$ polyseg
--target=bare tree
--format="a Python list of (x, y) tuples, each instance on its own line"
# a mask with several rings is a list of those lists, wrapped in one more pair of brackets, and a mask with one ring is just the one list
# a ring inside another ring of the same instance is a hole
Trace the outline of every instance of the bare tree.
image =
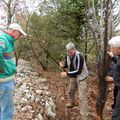
[(87, 26), (90, 30), (91, 31), (95, 42), (96, 48), (96, 53), (98, 64), (98, 74), (99, 86), (98, 84), (99, 92), (97, 98), (96, 106), (97, 120), (103, 120), (103, 116), (102, 115), (106, 99), (107, 91), (107, 84), (105, 80), (105, 77), (107, 74), (109, 64), (108, 62), (107, 49), (108, 41), (113, 35), (115, 29), (119, 22), (120, 18), (120, 12), (117, 12), (117, 14), (114, 13), (114, 11), (118, 3), (117, 1), (113, 2), (112, 0), (100, 0), (96, 3), (95, 4), (95, 0), (88, 1), (86, 0), (86, 14)]
[[(3, 25), (5, 25), (5, 28), (9, 28), (8, 27), (11, 22), (17, 22), (21, 24), (26, 25), (26, 23), (21, 20), (19, 16), (20, 16), (20, 12), (26, 13), (26, 10), (24, 8), (27, 6), (24, 6), (23, 2), (25, 1), (22, 0), (2, 0), (0, 1), (1, 5), (1, 6), (5, 14), (4, 13), (5, 18), (4, 16), (4, 21), (3, 22), (7, 23)], [(17, 50), (19, 52), (16, 52), (16, 50), (15, 51), (16, 64), (17, 66), (18, 59), (21, 53), (22, 49), (22, 44), (20, 41), (19, 44), (20, 42), (19, 47), (20, 45), (19, 50)]]
[(11, 22), (15, 13), (16, 10), (19, 4), (19, 0), (2, 0), (0, 1), (2, 5), (7, 17), (7, 22), (6, 20), (7, 24), (7, 28), (8, 26)]

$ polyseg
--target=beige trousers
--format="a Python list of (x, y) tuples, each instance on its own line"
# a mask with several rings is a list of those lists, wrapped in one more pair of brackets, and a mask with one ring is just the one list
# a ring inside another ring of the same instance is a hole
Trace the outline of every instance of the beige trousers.
[(87, 120), (88, 112), (88, 102), (86, 88), (87, 90), (87, 84), (86, 79), (81, 81), (76, 79), (70, 79), (69, 87), (68, 92), (71, 103), (74, 103), (75, 95), (76, 90), (78, 89), (80, 101), (80, 110), (81, 116), (82, 116), (84, 120)]

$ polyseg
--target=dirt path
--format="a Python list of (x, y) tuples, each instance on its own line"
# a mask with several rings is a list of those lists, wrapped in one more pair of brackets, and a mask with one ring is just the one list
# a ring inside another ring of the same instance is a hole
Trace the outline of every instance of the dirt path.
[[(53, 72), (44, 72), (43, 71), (42, 76), (46, 77), (49, 82), (50, 90), (51, 88), (52, 93), (55, 97), (57, 108), (57, 116), (56, 120), (80, 120), (80, 112), (79, 103), (78, 92), (76, 92), (76, 98), (75, 103), (76, 101), (76, 105), (75, 107), (71, 109), (67, 109), (68, 119), (66, 119), (66, 115), (65, 102), (66, 101), (64, 95), (64, 91), (67, 91), (67, 87), (68, 83), (69, 82), (65, 79), (61, 79), (60, 74), (56, 72), (57, 73)], [(97, 87), (97, 79), (95, 77), (91, 77), (88, 81), (88, 91), (87, 89), (89, 108), (89, 120), (95, 120), (96, 113), (95, 110), (96, 98), (98, 90)], [(110, 88), (106, 104), (103, 114), (103, 116), (104, 120), (110, 120), (111, 118), (111, 111), (107, 109), (109, 109), (112, 102), (112, 91), (113, 85), (110, 85)], [(65, 84), (64, 80), (66, 80), (67, 81), (66, 84), (66, 90), (64, 90), (64, 84)]]

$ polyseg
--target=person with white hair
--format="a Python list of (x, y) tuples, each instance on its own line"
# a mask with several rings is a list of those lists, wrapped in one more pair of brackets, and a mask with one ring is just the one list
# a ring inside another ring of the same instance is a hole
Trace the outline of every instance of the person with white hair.
[(88, 102), (86, 93), (87, 85), (86, 81), (88, 76), (88, 72), (85, 60), (83, 56), (80, 52), (76, 50), (74, 43), (71, 42), (67, 44), (66, 47), (67, 54), (65, 58), (65, 62), (64, 63), (62, 62), (59, 63), (60, 67), (67, 68), (68, 68), (68, 71), (66, 72), (61, 72), (61, 76), (64, 77), (66, 77), (68, 75), (70, 78), (69, 88), (68, 91), (70, 102), (65, 105), (69, 108), (73, 108), (75, 105), (75, 101), (74, 99), (76, 90), (78, 89), (80, 101), (80, 106), (81, 120), (88, 120)]
[(116, 99), (115, 103), (116, 101), (113, 111), (112, 116), (112, 120), (120, 120), (120, 36), (117, 36), (113, 37), (113, 38), (109, 40), (108, 44), (110, 47), (110, 52), (107, 53), (109, 54), (111, 58), (114, 63), (114, 67), (112, 69), (112, 78), (111, 76), (107, 76), (106, 79), (106, 81), (111, 82), (112, 80), (117, 88), (117, 95)]
[(23, 30), (20, 25), (16, 23), (13, 23), (9, 25), (8, 29), (1, 33), (0, 36), (0, 120), (11, 120), (13, 119), (14, 109), (13, 97), (14, 89), (14, 79), (16, 72), (16, 66), (12, 58), (13, 58), (14, 48), (14, 44), (15, 40), (19, 39), (21, 35), (27, 36), (25, 35), (27, 35)]

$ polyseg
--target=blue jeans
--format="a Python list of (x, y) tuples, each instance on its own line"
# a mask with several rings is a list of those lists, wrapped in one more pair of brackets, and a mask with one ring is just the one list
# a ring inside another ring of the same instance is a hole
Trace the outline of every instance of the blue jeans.
[(0, 85), (0, 120), (12, 120), (13, 119), (14, 107), (13, 100), (14, 86), (14, 81), (13, 80), (11, 81), (5, 82), (1, 82)]

